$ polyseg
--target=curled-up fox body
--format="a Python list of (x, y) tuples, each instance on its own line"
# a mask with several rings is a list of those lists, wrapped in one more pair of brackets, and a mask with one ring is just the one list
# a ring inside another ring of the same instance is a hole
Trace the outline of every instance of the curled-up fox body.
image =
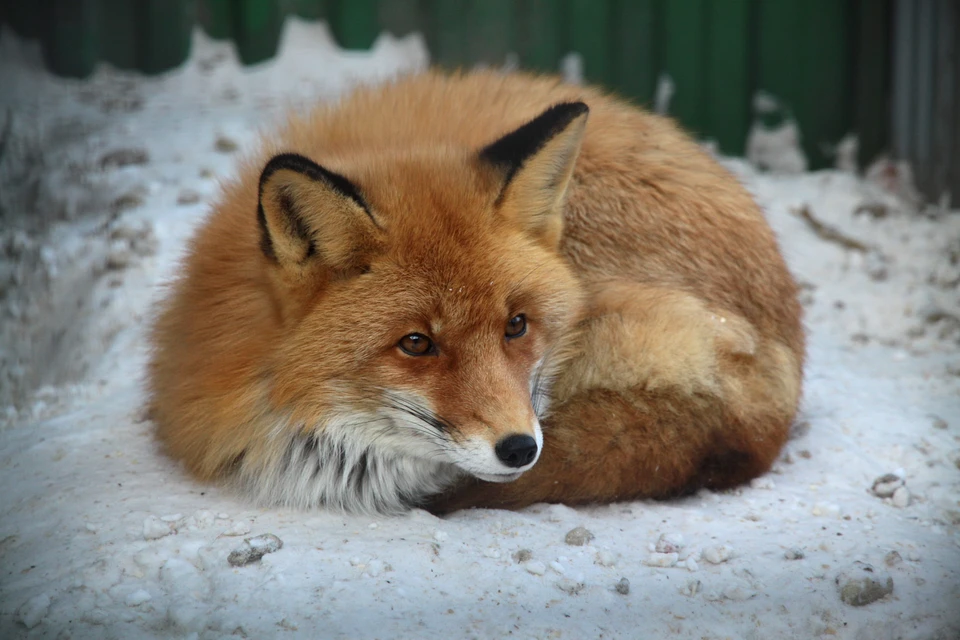
[(786, 439), (801, 393), (804, 340), (796, 288), (759, 208), (740, 184), (671, 122), (595, 90), (530, 75), (481, 72), (453, 75), (430, 72), (355, 91), (339, 102), (290, 119), (231, 180), (194, 238), (153, 328), (148, 385), (155, 424), (162, 444), (200, 478), (228, 482), (263, 503), (387, 513), (418, 505), (441, 512), (471, 506), (518, 508), (537, 502), (583, 503), (678, 495), (700, 487), (727, 488), (766, 472)]

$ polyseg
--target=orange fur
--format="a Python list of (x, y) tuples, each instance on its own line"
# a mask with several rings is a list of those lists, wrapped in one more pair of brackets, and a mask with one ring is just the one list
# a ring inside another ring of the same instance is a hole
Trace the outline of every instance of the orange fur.
[[(158, 434), (171, 453), (202, 479), (243, 477), (247, 489), (282, 468), (292, 438), (331, 430), (352, 419), (346, 433), (367, 434), (416, 464), (450, 464), (458, 446), (493, 446), (509, 434), (533, 434), (530, 380), (540, 362), (548, 362), (554, 378), (539, 461), (512, 483), (480, 482), (463, 473), (445, 477), (430, 504), (439, 511), (468, 506), (521, 507), (541, 500), (575, 503), (673, 495), (701, 486), (725, 488), (767, 471), (784, 442), (800, 398), (804, 345), (796, 288), (760, 210), (741, 185), (671, 122), (597, 91), (530, 75), (476, 72), (462, 75), (423, 74), (356, 91), (341, 102), (292, 120), (243, 166), (191, 243), (180, 276), (155, 323), (149, 387)], [(477, 151), (521, 126), (555, 103), (586, 102), (590, 116), (574, 117), (521, 167), (512, 183), (494, 166), (478, 160)], [(357, 186), (370, 213), (332, 188), (280, 171), (263, 185), (264, 219), (274, 238), (274, 259), (264, 254), (257, 216), (259, 178), (268, 159), (285, 151), (300, 154)], [(444, 420), (445, 434), (396, 434), (396, 417), (368, 427), (349, 416), (383, 416), (384, 388), (414, 399)], [(412, 358), (396, 348), (399, 339), (413, 332), (433, 337), (439, 355)], [(527, 335), (504, 341), (503, 323), (520, 312), (528, 317)], [(295, 200), (304, 229), (288, 226), (282, 196)]]

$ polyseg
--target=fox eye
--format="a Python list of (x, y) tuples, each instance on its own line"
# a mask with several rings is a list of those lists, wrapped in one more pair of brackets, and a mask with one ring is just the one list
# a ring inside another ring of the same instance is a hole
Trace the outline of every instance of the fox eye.
[(399, 348), (405, 353), (411, 356), (417, 356), (430, 355), (435, 352), (435, 348), (431, 339), (424, 335), (419, 333), (415, 333), (404, 336), (398, 343)]
[(505, 333), (506, 338), (510, 339), (519, 337), (525, 334), (527, 327), (526, 318), (524, 314), (519, 314), (511, 318), (507, 323)]

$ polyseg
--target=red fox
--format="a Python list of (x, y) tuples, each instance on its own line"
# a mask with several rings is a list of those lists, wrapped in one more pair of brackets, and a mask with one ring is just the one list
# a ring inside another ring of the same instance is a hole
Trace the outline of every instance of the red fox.
[(486, 71), (454, 74), (427, 72), (356, 90), (338, 103), (292, 118), (242, 167), (190, 244), (180, 272), (153, 328), (148, 387), (157, 434), (168, 451), (201, 479), (227, 482), (262, 503), (385, 513), (418, 506), (441, 512), (467, 507), (518, 508), (543, 501), (573, 504), (675, 496), (704, 487), (722, 490), (768, 471), (786, 438), (800, 399), (805, 343), (796, 288), (760, 209), (739, 182), (672, 122), (593, 88), (567, 85), (554, 78)]

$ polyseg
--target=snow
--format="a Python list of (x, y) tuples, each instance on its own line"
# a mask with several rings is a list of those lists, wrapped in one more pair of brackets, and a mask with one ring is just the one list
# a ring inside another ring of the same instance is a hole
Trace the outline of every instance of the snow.
[(644, 563), (648, 566), (659, 567), (673, 567), (678, 563), (679, 554), (675, 552), (666, 553), (656, 552), (650, 552)]
[[(800, 147), (800, 131), (797, 122), (777, 99), (762, 91), (753, 97), (753, 107), (755, 117), (747, 136), (745, 154), (748, 160), (756, 167), (771, 170), (781, 174), (797, 174), (805, 172), (808, 167), (807, 159)], [(762, 122), (760, 116), (786, 111), (785, 119), (779, 126), (767, 128)], [(847, 150), (840, 164), (850, 164), (848, 158), (851, 153)]]
[(712, 564), (720, 564), (729, 560), (734, 554), (733, 549), (727, 545), (718, 545), (705, 548), (702, 552), (701, 557), (708, 562)]
[[(803, 287), (810, 347), (802, 415), (772, 473), (732, 492), (708, 492), (669, 502), (639, 502), (580, 508), (541, 504), (519, 512), (474, 510), (439, 519), (421, 510), (383, 520), (328, 512), (257, 508), (219, 487), (197, 484), (157, 448), (143, 404), (144, 328), (187, 240), (216, 191), (216, 177), (229, 175), (244, 150), (287, 109), (334, 97), (352, 84), (427, 64), (421, 40), (382, 38), (368, 55), (338, 51), (322, 26), (290, 22), (280, 59), (242, 70), (229, 46), (196, 36), (194, 54), (185, 67), (151, 80), (103, 68), (88, 82), (54, 79), (42, 72), (38, 48), (5, 32), (0, 41), (0, 131), (9, 130), (0, 173), (0, 485), (0, 638), (322, 637), (327, 638), (596, 638), (955, 638), (960, 632), (960, 284), (960, 214), (933, 209), (921, 211), (907, 198), (909, 175), (890, 162), (863, 179), (844, 171), (776, 175), (759, 173), (744, 161), (723, 159), (763, 204)], [(230, 552), (245, 546), (269, 540), (272, 551), (244, 566), (230, 566)], [(590, 533), (571, 545), (565, 537), (579, 527)], [(864, 565), (874, 569), (874, 584), (860, 578)]]

